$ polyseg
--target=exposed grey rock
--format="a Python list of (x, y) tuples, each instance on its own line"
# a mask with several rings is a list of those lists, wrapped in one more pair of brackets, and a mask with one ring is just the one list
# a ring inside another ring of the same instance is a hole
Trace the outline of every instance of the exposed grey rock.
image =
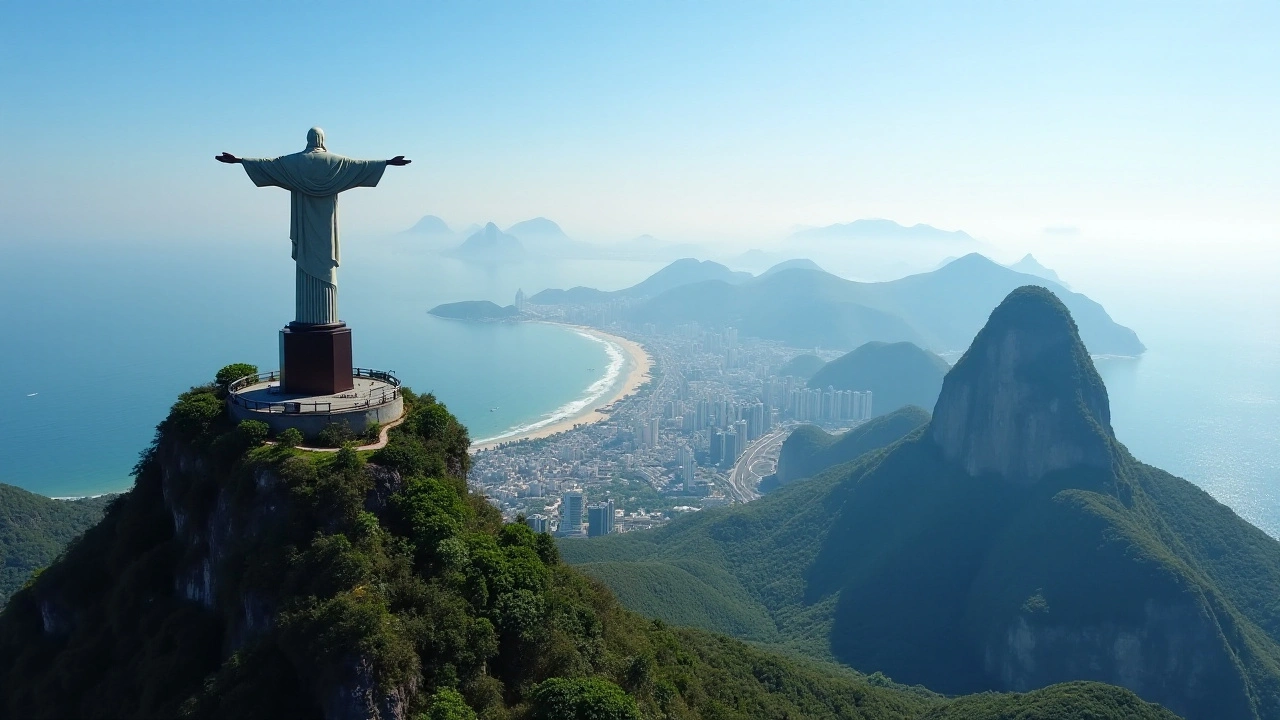
[(352, 657), (343, 664), (346, 680), (328, 686), (322, 709), (325, 720), (404, 720), (408, 715), (408, 700), (416, 691), (416, 685), (380, 689), (372, 664), (365, 657)]
[(948, 460), (962, 465), (971, 476), (992, 473), (1016, 482), (1032, 482), (1051, 472), (1077, 466), (1110, 467), (1113, 437), (1107, 392), (1079, 338), (1077, 329), (1064, 305), (1047, 289), (1030, 286), (1013, 291), (995, 310), (973, 344), (946, 377), (932, 419), (929, 434)]

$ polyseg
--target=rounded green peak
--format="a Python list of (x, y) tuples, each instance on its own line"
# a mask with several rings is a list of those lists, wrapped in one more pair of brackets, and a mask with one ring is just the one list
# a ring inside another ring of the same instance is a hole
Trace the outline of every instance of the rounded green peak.
[(994, 473), (1019, 481), (1032, 481), (1051, 471), (1082, 465), (1105, 467), (1111, 464), (1111, 431), (1108, 394), (1083, 344), (1069, 311), (1053, 293), (1040, 286), (1023, 286), (1012, 291), (991, 314), (987, 323), (944, 381), (929, 432), (948, 459), (960, 463), (972, 474)]

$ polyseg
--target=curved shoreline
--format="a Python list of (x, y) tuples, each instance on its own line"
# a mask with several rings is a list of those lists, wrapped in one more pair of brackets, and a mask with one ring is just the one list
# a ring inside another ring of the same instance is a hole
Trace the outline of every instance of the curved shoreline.
[(596, 339), (620, 350), (624, 357), (623, 376), (612, 392), (602, 395), (573, 414), (538, 427), (474, 441), (468, 450), (472, 453), (493, 449), (503, 444), (547, 437), (571, 430), (578, 426), (599, 422), (607, 418), (608, 414), (600, 410), (632, 394), (648, 381), (652, 360), (639, 343), (591, 327), (562, 323), (539, 321), (548, 324), (568, 328)]

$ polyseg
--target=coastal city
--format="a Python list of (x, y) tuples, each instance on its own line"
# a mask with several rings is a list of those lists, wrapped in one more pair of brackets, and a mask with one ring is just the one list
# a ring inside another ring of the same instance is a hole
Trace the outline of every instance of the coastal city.
[(740, 337), (736, 328), (709, 329), (690, 323), (669, 329), (621, 322), (599, 308), (568, 305), (528, 306), (521, 292), (515, 307), (540, 319), (571, 324), (622, 349), (627, 372), (612, 397), (600, 398), (605, 404), (555, 426), (475, 446), (470, 481), (511, 519), (522, 518), (535, 530), (564, 537), (600, 535), (656, 527), (681, 514), (757, 499), (760, 481), (775, 471), (779, 451), (790, 430), (802, 423), (813, 423), (831, 432), (845, 430), (872, 417), (872, 392), (806, 387), (805, 379), (784, 373), (788, 362), (805, 353), (830, 361), (841, 352), (788, 347), (776, 342)]

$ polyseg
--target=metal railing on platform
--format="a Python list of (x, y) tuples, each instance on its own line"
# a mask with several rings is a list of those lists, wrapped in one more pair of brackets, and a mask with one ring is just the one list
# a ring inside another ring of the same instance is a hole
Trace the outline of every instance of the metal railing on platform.
[[(353, 377), (376, 380), (385, 384), (363, 398), (356, 392), (351, 397), (352, 403), (339, 402), (264, 401), (244, 397), (242, 391), (255, 385), (280, 381), (282, 374), (278, 371), (263, 372), (239, 378), (227, 385), (230, 403), (259, 412), (293, 414), (332, 414), (381, 406), (399, 399), (401, 382), (391, 372), (364, 368), (353, 368)], [(279, 392), (278, 384), (267, 392)]]

